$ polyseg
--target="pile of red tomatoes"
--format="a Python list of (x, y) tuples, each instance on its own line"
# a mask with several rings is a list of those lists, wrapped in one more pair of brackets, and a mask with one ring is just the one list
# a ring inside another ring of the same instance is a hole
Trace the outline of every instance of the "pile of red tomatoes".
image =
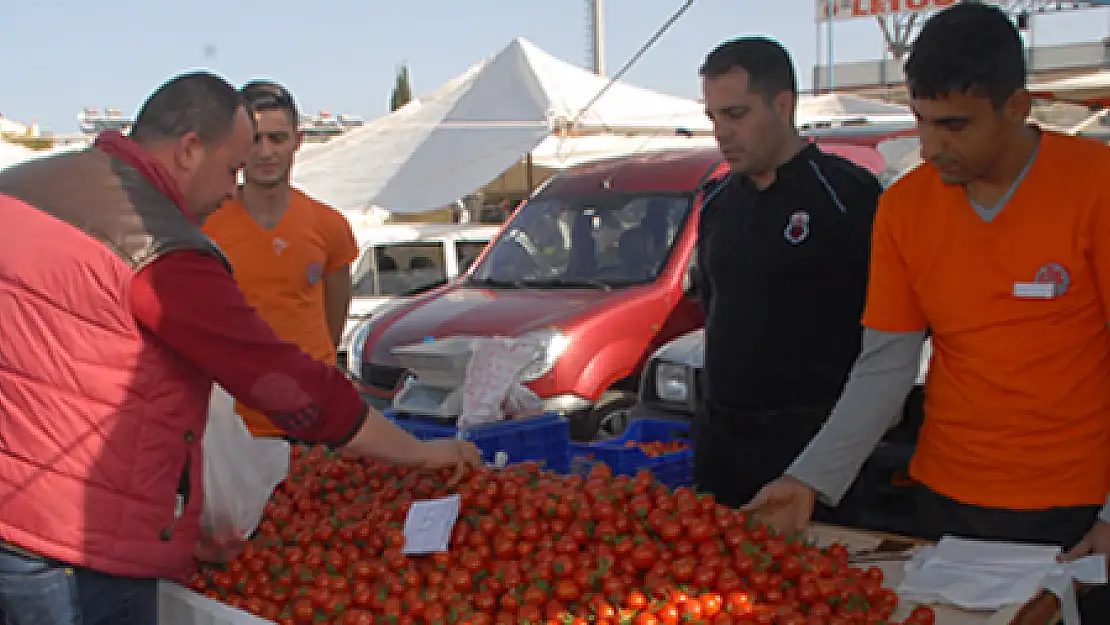
[[(238, 558), (227, 565), (202, 569), (189, 584), (194, 590), (283, 625), (305, 625), (321, 623), (393, 625), (623, 625), (730, 624), (832, 625), (892, 623), (898, 597), (884, 586), (881, 568), (853, 568), (844, 547), (817, 548), (799, 539), (777, 535), (738, 512), (684, 488), (669, 490), (647, 474), (614, 477), (601, 465), (586, 478), (552, 474), (529, 464), (473, 472), (452, 490), (447, 487), (448, 473), (424, 474), (381, 463), (347, 459), (318, 448), (295, 447), (289, 478), (277, 488), (256, 536)], [(463, 501), (448, 552), (424, 556), (403, 555), (404, 523), (411, 502), (458, 493)], [(935, 622), (932, 610), (919, 606), (903, 624), (926, 625)]]

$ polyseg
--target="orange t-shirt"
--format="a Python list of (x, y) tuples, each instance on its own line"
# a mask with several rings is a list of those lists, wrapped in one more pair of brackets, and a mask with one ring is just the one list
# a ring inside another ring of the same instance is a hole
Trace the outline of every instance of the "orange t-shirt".
[(875, 330), (897, 332), (933, 329), (933, 356), (926, 385), (925, 420), (910, 471), (913, 477), (939, 493), (969, 504), (1017, 510), (1103, 504), (1110, 489), (1110, 202), (1110, 148), (1090, 140), (1044, 132), (1036, 160), (1008, 203), (988, 222), (976, 214), (961, 186), (945, 186), (934, 169), (926, 164), (904, 177), (881, 197), (875, 225), (871, 277), (863, 324)]
[[(232, 265), (235, 277), (247, 300), (280, 337), (297, 345), (314, 358), (331, 364), (335, 364), (336, 352), (326, 320), (324, 278), (354, 261), (359, 252), (349, 223), (340, 213), (294, 189), (286, 214), (272, 231), (262, 228), (239, 201), (229, 201), (207, 219), (203, 229), (224, 252)], [(263, 415), (238, 403), (236, 409), (255, 436), (276, 436), (284, 434)]]

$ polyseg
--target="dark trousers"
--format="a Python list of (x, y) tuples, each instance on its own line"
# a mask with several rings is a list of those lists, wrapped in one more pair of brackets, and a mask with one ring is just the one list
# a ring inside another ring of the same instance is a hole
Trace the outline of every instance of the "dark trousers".
[[(694, 447), (694, 481), (698, 491), (712, 494), (718, 502), (731, 507), (746, 505), (764, 485), (779, 478), (820, 429), (829, 415), (833, 404), (826, 405), (756, 412), (734, 411), (703, 405), (696, 413), (693, 427)], [(837, 522), (842, 515), (840, 510), (818, 505), (814, 519), (826, 522)]]
[[(1077, 544), (1096, 522), (1100, 508), (1095, 506), (1056, 508), (1032, 511), (1024, 511), (983, 507), (961, 503), (920, 485), (914, 495), (919, 536), (934, 541), (945, 535), (992, 540), (1058, 545), (1066, 550)], [(1082, 622), (1087, 625), (1110, 624), (1110, 586), (1093, 587), (1080, 595), (1079, 604)]]
[(112, 576), (10, 550), (0, 547), (0, 625), (158, 625), (158, 588), (156, 579), (138, 579)]

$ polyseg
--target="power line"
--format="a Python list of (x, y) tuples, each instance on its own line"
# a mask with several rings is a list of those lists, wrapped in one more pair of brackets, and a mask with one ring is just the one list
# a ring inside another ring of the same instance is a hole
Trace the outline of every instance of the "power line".
[(691, 7), (695, 0), (686, 0), (683, 4), (609, 80), (605, 86), (579, 110), (570, 124), (571, 129), (576, 127), (584, 114), (615, 84), (620, 80), (623, 76)]

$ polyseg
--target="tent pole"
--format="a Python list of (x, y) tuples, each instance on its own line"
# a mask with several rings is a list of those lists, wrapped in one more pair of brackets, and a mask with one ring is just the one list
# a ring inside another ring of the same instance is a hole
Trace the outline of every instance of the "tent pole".
[(527, 193), (526, 197), (530, 197), (535, 187), (534, 182), (534, 176), (533, 157), (532, 152), (529, 152), (526, 157), (526, 175)]

